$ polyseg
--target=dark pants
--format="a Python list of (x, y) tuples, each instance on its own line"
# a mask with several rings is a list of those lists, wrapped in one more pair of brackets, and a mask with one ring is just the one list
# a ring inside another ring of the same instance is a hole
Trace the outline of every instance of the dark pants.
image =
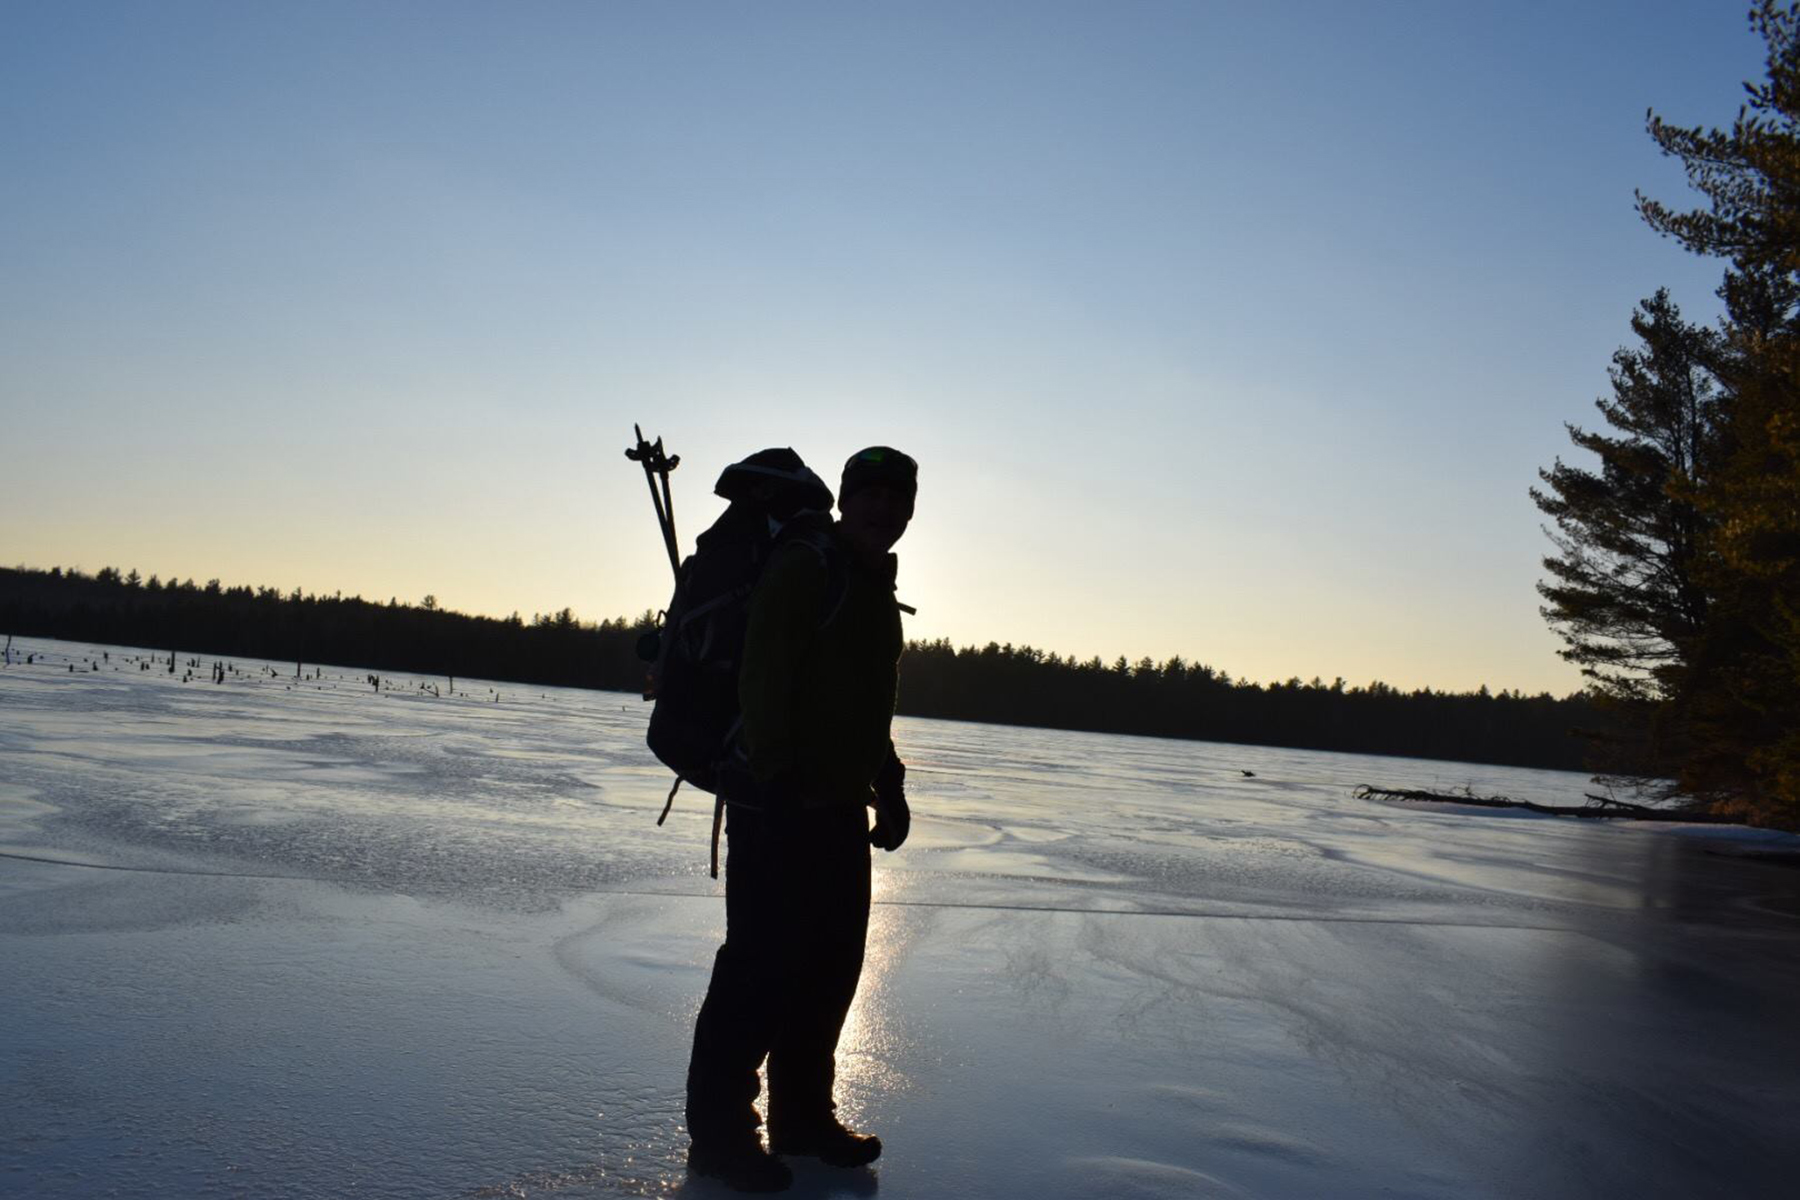
[(687, 1120), (695, 1141), (748, 1139), (755, 1136), (759, 1066), (768, 1059), (770, 1125), (799, 1128), (832, 1115), (836, 1045), (861, 973), (870, 906), (870, 857), (866, 811), (861, 805), (846, 805), (776, 817), (734, 806), (727, 809), (726, 941), (717, 953), (708, 991), (698, 1016), (687, 1084)]

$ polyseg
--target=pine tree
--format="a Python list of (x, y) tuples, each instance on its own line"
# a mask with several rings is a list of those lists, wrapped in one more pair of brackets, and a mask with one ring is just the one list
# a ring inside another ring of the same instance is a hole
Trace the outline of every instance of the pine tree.
[(1794, 334), (1747, 337), (1740, 330), (1734, 335), (1727, 434), (1729, 453), (1712, 483), (1696, 497), (1708, 521), (1710, 550), (1701, 578), (1714, 604), (1700, 653), (1710, 681), (1694, 702), (1695, 752), (1681, 775), (1686, 791), (1713, 799), (1716, 809), (1774, 823), (1800, 826), (1800, 395), (1790, 363), (1795, 347)]
[(1665, 290), (1642, 302), (1630, 321), (1642, 348), (1618, 350), (1610, 372), (1612, 395), (1595, 403), (1611, 434), (1567, 426), (1572, 443), (1599, 458), (1597, 472), (1557, 461), (1530, 494), (1555, 526), (1549, 534), (1557, 552), (1542, 561), (1551, 578), (1539, 584), (1544, 615), (1566, 642), (1561, 656), (1581, 667), (1597, 696), (1639, 713), (1648, 738), (1632, 748), (1614, 746), (1602, 763), (1609, 773), (1649, 779), (1679, 760), (1680, 723), (1667, 719), (1681, 704), (1691, 684), (1694, 653), (1708, 617), (1708, 597), (1698, 579), (1708, 521), (1692, 494), (1705, 486), (1719, 458), (1720, 397), (1711, 372), (1720, 348), (1714, 332), (1686, 323)]
[(1680, 769), (1682, 789), (1757, 820), (1800, 824), (1800, 548), (1800, 5), (1763, 1), (1749, 16), (1767, 46), (1766, 80), (1746, 86), (1747, 99), (1729, 130), (1680, 127), (1650, 113), (1648, 130), (1666, 154), (1682, 159), (1690, 182), (1708, 201), (1708, 208), (1680, 212), (1640, 195), (1639, 210), (1650, 225), (1697, 253), (1720, 256), (1730, 263), (1720, 294), (1727, 305), (1719, 357), (1721, 458), (1712, 476), (1685, 493), (1701, 514), (1705, 538), (1696, 578), (1708, 596), (1707, 620), (1690, 656), (1686, 717), (1693, 741)]

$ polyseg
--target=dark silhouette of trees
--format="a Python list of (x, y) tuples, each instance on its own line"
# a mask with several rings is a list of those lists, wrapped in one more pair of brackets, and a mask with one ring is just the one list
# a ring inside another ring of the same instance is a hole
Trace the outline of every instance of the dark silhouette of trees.
[(642, 686), (643, 666), (633, 651), (634, 638), (653, 621), (653, 616), (581, 625), (569, 609), (524, 621), (516, 614), (503, 619), (465, 615), (431, 607), (305, 593), (297, 588), (285, 595), (275, 587), (222, 586), (216, 578), (200, 589), (190, 580), (156, 589), (130, 586), (116, 569), (106, 567), (92, 577), (57, 568), (50, 571), (0, 570), (0, 628), (26, 634), (227, 656), (340, 665), (367, 669), (575, 686), (632, 689)]
[(1726, 259), (1721, 327), (1704, 335), (1684, 325), (1660, 293), (1633, 323), (1647, 348), (1615, 360), (1615, 409), (1602, 411), (1627, 437), (1577, 442), (1603, 459), (1597, 477), (1557, 467), (1544, 476), (1553, 494), (1538, 498), (1562, 531), (1545, 608), (1602, 692), (1632, 708), (1649, 771), (1673, 773), (1676, 790), (1720, 813), (1769, 824), (1800, 826), (1800, 6), (1763, 1), (1751, 9), (1750, 23), (1766, 42), (1766, 79), (1746, 86), (1747, 99), (1729, 130), (1676, 126), (1651, 112), (1647, 129), (1666, 155), (1680, 159), (1706, 207), (1682, 212), (1639, 194), (1639, 212), (1652, 227), (1696, 252)]
[(1599, 459), (1598, 471), (1557, 462), (1539, 474), (1545, 488), (1530, 490), (1534, 502), (1553, 522), (1556, 553), (1542, 560), (1552, 579), (1539, 584), (1544, 614), (1566, 642), (1562, 657), (1579, 665), (1601, 699), (1635, 715), (1639, 737), (1603, 749), (1614, 773), (1640, 780), (1662, 777), (1684, 752), (1672, 723), (1658, 718), (1660, 709), (1677, 705), (1690, 688), (1697, 644), (1707, 619), (1709, 598), (1699, 579), (1709, 521), (1693, 497), (1710, 483), (1722, 453), (1718, 389), (1714, 379), (1720, 347), (1716, 333), (1686, 323), (1664, 289), (1642, 303), (1630, 322), (1643, 347), (1617, 351), (1610, 374), (1613, 396), (1595, 403), (1612, 434), (1567, 426), (1572, 443)]
[(1379, 682), (1347, 688), (1343, 679), (1258, 685), (1176, 657), (1162, 663), (1068, 659), (1030, 647), (993, 644), (960, 650), (943, 640), (909, 644), (902, 670), (901, 711), (913, 715), (1067, 729), (1580, 770), (1586, 749), (1573, 730), (1609, 721), (1584, 694), (1563, 698), (1481, 690), (1457, 694), (1423, 689), (1405, 692)]
[[(955, 648), (945, 640), (908, 645), (899, 708), (905, 714), (1010, 724), (1571, 769), (1581, 768), (1583, 749), (1569, 730), (1605, 720), (1583, 694), (1559, 700), (1546, 694), (1406, 692), (1379, 683), (1347, 688), (1342, 680), (1260, 686), (1176, 657), (1163, 662), (1067, 658), (1030, 647)], [(654, 624), (654, 616), (582, 623), (569, 608), (530, 620), (469, 616), (432, 607), (257, 588), (170, 582), (157, 589), (131, 586), (111, 567), (91, 577), (72, 571), (0, 570), (0, 630), (12, 633), (287, 662), (327, 663), (356, 669), (639, 691), (645, 678), (636, 639)]]
[(1696, 252), (1725, 258), (1723, 337), (1727, 348), (1718, 372), (1727, 400), (1724, 409), (1725, 456), (1714, 478), (1694, 495), (1711, 526), (1702, 578), (1713, 604), (1696, 660), (1700, 673), (1686, 707), (1693, 749), (1682, 764), (1681, 784), (1719, 810), (1783, 825), (1800, 823), (1800, 508), (1800, 214), (1800, 7), (1764, 2), (1751, 11), (1751, 24), (1767, 44), (1766, 79), (1748, 86), (1746, 102), (1729, 130), (1678, 127), (1652, 115), (1649, 129), (1665, 153), (1681, 159), (1706, 208), (1679, 212), (1642, 197), (1639, 204), (1648, 223)]

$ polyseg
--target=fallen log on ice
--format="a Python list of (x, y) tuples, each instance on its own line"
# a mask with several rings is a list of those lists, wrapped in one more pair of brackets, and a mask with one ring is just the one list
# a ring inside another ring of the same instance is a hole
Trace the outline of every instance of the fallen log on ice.
[(1450, 803), (1498, 808), (1517, 808), (1550, 815), (1584, 818), (1619, 818), (1650, 821), (1717, 824), (1742, 824), (1733, 818), (1709, 813), (1652, 808), (1590, 793), (1584, 794), (1589, 803), (1581, 806), (1548, 805), (1501, 796), (1484, 797), (1467, 790), (1457, 793), (1439, 793), (1413, 789), (1380, 788), (1364, 784), (1353, 789), (1353, 796), (1360, 799)]

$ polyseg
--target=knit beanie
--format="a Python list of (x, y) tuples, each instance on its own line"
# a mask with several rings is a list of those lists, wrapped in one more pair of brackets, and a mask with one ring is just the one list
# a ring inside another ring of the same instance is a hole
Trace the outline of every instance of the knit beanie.
[(838, 502), (840, 509), (848, 498), (864, 487), (875, 483), (887, 484), (904, 493), (910, 499), (917, 496), (917, 464), (911, 457), (890, 447), (876, 446), (859, 451), (845, 463), (838, 495)]

